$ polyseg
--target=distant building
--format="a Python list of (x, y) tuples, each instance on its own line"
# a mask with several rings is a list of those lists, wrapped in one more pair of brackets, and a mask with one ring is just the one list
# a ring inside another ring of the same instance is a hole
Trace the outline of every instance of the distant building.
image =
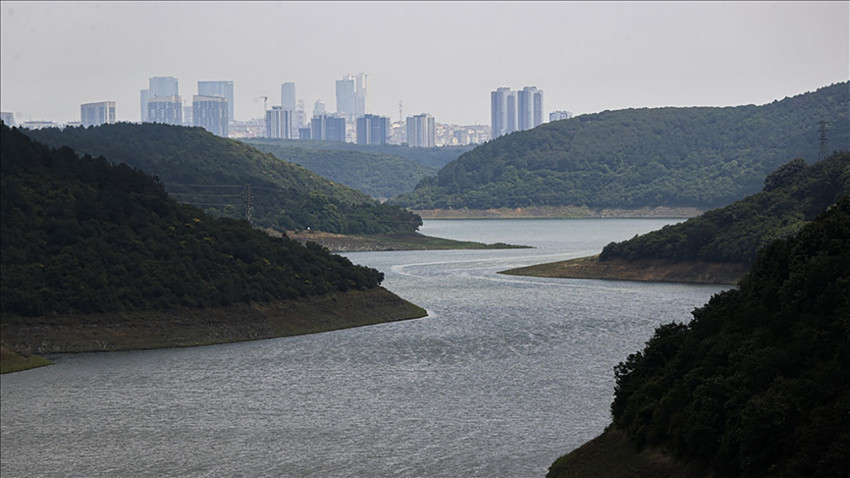
[(155, 97), (148, 100), (147, 107), (147, 122), (176, 125), (183, 125), (183, 106), (181, 96), (167, 96), (165, 97)]
[(526, 130), (531, 129), (543, 123), (542, 102), (542, 92), (533, 86), (528, 86), (517, 92), (517, 122), (518, 130)]
[(517, 131), (530, 129), (543, 123), (543, 92), (535, 87), (529, 86), (518, 92), (511, 91), (509, 87), (501, 87), (491, 93), (491, 137), (494, 138)]
[(340, 80), (336, 80), (336, 101), (337, 113), (345, 115), (348, 120), (351, 121), (364, 115), (368, 112), (368, 75), (362, 73), (355, 75), (346, 75)]
[(149, 78), (149, 88), (141, 90), (140, 95), (140, 118), (143, 123), (149, 121), (148, 116), (148, 101), (153, 98), (170, 97), (179, 95), (178, 88), (178, 79), (174, 77), (153, 77)]
[(295, 84), (291, 82), (286, 82), (281, 85), (281, 99), (280, 106), (285, 109), (288, 109), (294, 111), (296, 110), (297, 104), (295, 88)]
[(62, 125), (52, 121), (38, 120), (31, 120), (29, 121), (24, 121), (21, 126), (26, 129), (36, 130), (46, 128), (58, 128)]
[(193, 122), (194, 126), (199, 126), (216, 135), (223, 137), (228, 137), (228, 103), (226, 98), (213, 96), (193, 95)]
[(266, 132), (265, 137), (270, 138), (278, 138), (291, 139), (293, 130), (293, 111), (289, 109), (278, 106), (273, 106), (271, 110), (267, 110), (265, 122), (266, 126)]
[(554, 111), (549, 114), (549, 120), (550, 122), (562, 120), (569, 119), (573, 117), (572, 113), (568, 111)]
[(370, 114), (367, 114), (357, 119), (356, 126), (356, 138), (357, 144), (386, 144), (390, 133), (390, 122), (389, 118)]
[(492, 138), (496, 138), (503, 135), (508, 134), (516, 130), (516, 95), (507, 87), (501, 87), (496, 90), (491, 92), (491, 130)]
[(86, 127), (98, 125), (115, 123), (116, 119), (115, 108), (115, 101), (102, 101), (104, 102), (89, 103), (81, 105), (81, 124)]
[(225, 98), (227, 101), (227, 122), (235, 121), (234, 110), (234, 88), (233, 81), (198, 81), (198, 95), (201, 96), (216, 97)]
[(9, 127), (12, 127), (17, 126), (16, 125), (14, 117), (14, 113), (10, 112), (0, 112), (0, 121), (2, 121), (5, 125)]
[(324, 101), (320, 99), (314, 103), (313, 116), (320, 116), (326, 114), (326, 105)]
[(302, 127), (298, 129), (298, 138), (303, 140), (307, 140), (311, 139), (311, 128), (309, 127)]
[(327, 114), (313, 117), (311, 123), (311, 139), (346, 142), (346, 121), (344, 117), (327, 115)]
[(435, 147), (435, 122), (433, 117), (427, 114), (422, 114), (406, 118), (406, 130), (408, 146), (413, 147)]

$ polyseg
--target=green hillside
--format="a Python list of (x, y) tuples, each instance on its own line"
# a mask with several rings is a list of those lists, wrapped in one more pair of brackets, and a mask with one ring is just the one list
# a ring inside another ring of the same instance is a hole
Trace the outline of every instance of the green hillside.
[[(593, 208), (690, 207), (709, 209), (724, 205), (760, 190), (765, 176), (792, 157), (800, 157), (812, 164), (833, 151), (850, 149), (850, 81), (760, 106), (668, 108), (607, 111), (541, 125), (531, 130), (513, 133), (488, 142), (464, 154), (440, 170), (436, 177), (423, 180), (416, 189), (393, 200), (396, 204), (415, 209), (463, 208), (478, 209), (554, 205), (585, 206)], [(821, 148), (821, 124), (823, 120), (826, 140)]]
[(241, 140), (252, 145), (255, 141), (262, 142), (270, 141), (283, 147), (293, 147), (312, 150), (352, 151), (371, 154), (395, 156), (407, 159), (423, 166), (437, 170), (456, 159), (463, 153), (473, 149), (476, 145), (456, 146), (444, 146), (427, 148), (417, 147), (409, 147), (405, 145), (386, 144), (382, 145), (363, 145), (352, 143), (334, 141), (254, 138)]
[[(411, 190), (423, 179), (436, 174), (437, 169), (425, 166), (406, 158), (398, 156), (351, 149), (325, 149), (300, 147), (301, 141), (256, 138), (241, 141), (257, 149), (271, 154), (278, 158), (300, 165), (321, 176), (363, 192), (373, 197), (386, 199)], [(347, 144), (336, 142), (320, 142), (318, 143)]]
[(1, 197), (2, 279), (0, 283), (0, 309), (6, 322), (9, 316), (47, 316), (57, 314), (83, 314), (186, 307), (228, 306), (235, 303), (266, 302), (321, 295), (329, 292), (377, 288), (384, 276), (374, 269), (351, 265), (349, 260), (317, 247), (306, 247), (286, 238), (273, 238), (240, 220), (212, 218), (193, 206), (181, 205), (167, 195), (159, 181), (124, 164), (112, 164), (102, 157), (78, 156), (71, 148), (51, 149), (33, 141), (21, 133), (0, 124)]
[(280, 230), (300, 230), (309, 229), (345, 234), (409, 233), (421, 226), (421, 218), (396, 206), (380, 203), (363, 193), (321, 177), (301, 166), (281, 160), (237, 141), (217, 137), (200, 128), (190, 128), (158, 124), (137, 124), (121, 123), (85, 128), (48, 129), (25, 131), (32, 138), (53, 147), (68, 146), (81, 153), (106, 157), (111, 161), (122, 162), (159, 178), (169, 193), (182, 202), (196, 205), (212, 215), (238, 218), (246, 217), (247, 197), (246, 184), (250, 184), (250, 204), (254, 224)]
[(763, 191), (724, 207), (709, 211), (700, 216), (621, 242), (608, 244), (599, 256), (601, 261), (620, 259), (631, 261), (642, 259), (671, 259), (675, 261), (701, 261), (751, 264), (755, 260), (757, 250), (776, 239), (792, 235), (832, 204), (841, 196), (850, 194), (850, 152), (840, 152), (809, 167), (801, 157), (783, 165), (765, 178)]
[[(666, 449), (677, 459), (706, 470), (704, 476), (790, 476), (850, 477), (850, 359), (850, 198), (846, 196), (791, 238), (778, 240), (761, 249), (751, 271), (736, 288), (714, 296), (707, 305), (694, 311), (690, 324), (672, 323), (659, 327), (646, 346), (616, 367), (615, 397), (611, 407), (615, 429), (623, 431), (638, 448)], [(550, 477), (572, 476), (567, 459), (553, 465)], [(610, 461), (603, 451), (595, 459), (600, 462)], [(632, 468), (633, 476), (646, 476)]]

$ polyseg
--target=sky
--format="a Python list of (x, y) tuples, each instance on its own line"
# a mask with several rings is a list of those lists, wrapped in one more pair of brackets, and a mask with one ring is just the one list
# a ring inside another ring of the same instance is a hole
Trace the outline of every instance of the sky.
[(404, 116), (430, 113), (439, 124), (490, 124), (490, 92), (503, 85), (518, 90), (531, 85), (543, 90), (544, 119), (553, 110), (567, 110), (576, 115), (616, 109), (671, 106), (731, 106), (768, 103), (850, 79), (850, 2), (595, 2), (379, 1), (249, 2), (202, 1), (26, 2), (0, 0), (0, 111), (14, 113), (17, 122), (33, 120), (80, 121), (80, 103), (115, 100), (118, 121), (139, 121), (139, 95), (151, 76), (177, 76), (184, 104), (196, 93), (198, 80), (233, 80), (236, 121), (263, 117), (263, 95), (270, 106), (280, 104), (280, 85), (294, 81), (298, 100), (303, 100), (309, 115), (319, 98), (335, 111), (335, 81), (347, 74), (369, 74), (368, 112), (398, 120), (400, 100)]

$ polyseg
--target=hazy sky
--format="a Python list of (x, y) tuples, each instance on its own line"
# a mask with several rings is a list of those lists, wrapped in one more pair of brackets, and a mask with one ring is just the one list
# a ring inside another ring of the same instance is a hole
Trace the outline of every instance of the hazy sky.
[(152, 76), (176, 76), (184, 101), (190, 101), (199, 80), (234, 80), (236, 120), (256, 119), (264, 114), (262, 96), (269, 96), (269, 106), (280, 103), (280, 84), (291, 81), (310, 115), (315, 100), (324, 99), (330, 112), (336, 110), (334, 81), (351, 72), (369, 74), (369, 112), (399, 118), (398, 102), (403, 99), (404, 115), (431, 113), (439, 123), (489, 124), (489, 92), (502, 85), (517, 89), (533, 84), (544, 91), (545, 119), (552, 110), (568, 110), (578, 114), (634, 107), (762, 104), (850, 79), (850, 2), (445, 2), (164, 2), (22, 2), (1, 0), (0, 11), (0, 110), (15, 113), (17, 122), (29, 120), (80, 121), (80, 103), (115, 100), (118, 120), (139, 121), (139, 92)]

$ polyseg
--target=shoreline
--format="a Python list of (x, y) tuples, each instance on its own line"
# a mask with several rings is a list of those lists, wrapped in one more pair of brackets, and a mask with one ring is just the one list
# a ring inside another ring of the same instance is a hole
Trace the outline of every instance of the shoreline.
[(469, 241), (463, 241), (427, 236), (420, 233), (369, 235), (347, 235), (321, 232), (287, 231), (286, 236), (301, 243), (312, 242), (318, 243), (332, 252), (361, 252), (407, 250), (501, 249), (528, 248), (528, 246), (506, 244), (502, 243), (488, 244)]
[(421, 318), (427, 316), (427, 311), (381, 287), (362, 291), (335, 292), (313, 297), (267, 303), (241, 304), (224, 307), (199, 309), (189, 308), (160, 311), (136, 311), (130, 312), (30, 318), (17, 317), (5, 318), (0, 326), (0, 342), (3, 346), (3, 373), (15, 366), (15, 355), (24, 359), (42, 354), (154, 349), (218, 344), (301, 335)]
[(688, 207), (669, 207), (661, 206), (652, 208), (648, 207), (632, 209), (614, 208), (590, 208), (582, 206), (533, 206), (524, 208), (454, 209), (432, 209), (412, 210), (424, 219), (548, 219), (609, 218), (658, 218), (685, 219), (698, 216), (705, 211), (696, 208)]
[(694, 261), (683, 261), (677, 262), (666, 259), (643, 259), (629, 262), (621, 259), (600, 262), (598, 255), (523, 267), (498, 272), (499, 274), (551, 278), (613, 280), (724, 285), (735, 285), (748, 270), (748, 266), (741, 263), (714, 263)]

